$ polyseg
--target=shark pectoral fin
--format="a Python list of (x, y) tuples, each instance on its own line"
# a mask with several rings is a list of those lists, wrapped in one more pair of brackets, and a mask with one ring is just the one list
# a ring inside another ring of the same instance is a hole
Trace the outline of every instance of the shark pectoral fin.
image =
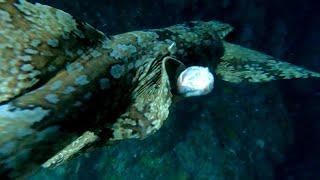
[(99, 137), (94, 133), (89, 131), (87, 131), (84, 133), (79, 137), (63, 149), (44, 163), (43, 162), (42, 167), (47, 168), (53, 168), (63, 164), (77, 154), (82, 150), (85, 148), (86, 148), (91, 145), (95, 142), (98, 141)]
[(24, 0), (17, 1), (11, 0), (0, 1), (0, 79), (1, 83), (0, 98), (0, 102), (7, 101), (31, 88), (39, 82), (44, 82), (66, 65), (67, 63), (72, 62), (84, 53), (89, 49), (96, 46), (104, 36), (102, 33), (96, 30), (88, 24), (77, 21), (69, 14), (57, 9), (37, 3), (35, 5)]
[(182, 63), (170, 57), (159, 57), (161, 58), (156, 58), (148, 64), (140, 68), (138, 74), (140, 74), (138, 83), (131, 96), (131, 103), (126, 112), (119, 117), (112, 127), (113, 135), (111, 141), (134, 138), (142, 139), (152, 134), (158, 130), (169, 115), (169, 109), (172, 102), (172, 87), (175, 81), (176, 72), (179, 72), (181, 67), (183, 67)]
[(221, 77), (221, 79), (229, 82), (238, 83), (247, 81), (248, 82), (267, 82), (273, 80), (283, 79), (304, 78), (313, 78), (311, 77), (319, 78), (320, 74), (292, 64), (286, 62), (280, 61), (275, 58), (268, 55), (233, 44), (227, 42), (223, 42), (225, 52), (221, 62), (218, 65), (216, 71), (217, 75)]

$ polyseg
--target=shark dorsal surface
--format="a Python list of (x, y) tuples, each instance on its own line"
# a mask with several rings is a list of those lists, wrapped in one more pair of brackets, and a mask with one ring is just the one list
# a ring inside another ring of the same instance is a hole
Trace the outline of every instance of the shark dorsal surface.
[[(231, 83), (252, 82), (265, 82), (282, 79), (320, 77), (318, 73), (279, 60), (259, 52), (226, 42), (222, 39), (233, 29), (230, 25), (216, 21), (194, 21), (165, 28), (130, 32), (109, 37), (87, 24), (77, 20), (67, 13), (45, 5), (29, 3), (25, 1), (1, 0), (0, 5), (0, 80), (0, 149), (6, 147), (9, 142), (15, 144), (6, 154), (0, 156), (0, 160), (4, 165), (3, 172), (7, 169), (13, 169), (17, 172), (27, 172), (30, 168), (39, 166), (39, 161), (44, 162), (43, 167), (54, 167), (63, 163), (82, 150), (93, 145), (98, 141), (109, 142), (133, 138), (143, 139), (159, 130), (167, 118), (173, 101), (174, 94), (175, 78), (180, 69), (199, 62), (205, 63), (210, 69), (216, 73), (218, 78)], [(20, 159), (17, 153), (29, 148), (42, 150), (38, 153)], [(90, 115), (86, 117), (84, 112)], [(173, 50), (172, 44), (176, 45)], [(27, 169), (25, 163), (29, 164)]]

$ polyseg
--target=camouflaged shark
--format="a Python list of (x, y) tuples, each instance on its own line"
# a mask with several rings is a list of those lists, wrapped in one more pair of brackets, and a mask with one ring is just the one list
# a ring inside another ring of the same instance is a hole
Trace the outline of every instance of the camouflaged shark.
[(159, 130), (167, 118), (174, 98), (179, 96), (176, 90), (176, 78), (186, 67), (199, 64), (209, 66), (210, 71), (215, 72), (217, 78), (233, 83), (250, 82), (255, 83), (266, 82), (279, 79), (304, 78), (320, 77), (319, 73), (313, 72), (250, 49), (224, 41), (224, 37), (233, 30), (232, 26), (216, 21), (203, 22), (196, 21), (164, 28), (130, 32), (112, 36), (105, 35), (88, 24), (76, 20), (70, 15), (60, 10), (41, 4), (33, 4), (26, 1), (0, 0), (0, 153), (1, 173), (13, 170), (13, 176), (17, 176), (43, 163), (42, 167), (54, 167), (66, 161), (83, 149), (93, 146), (133, 138), (143, 139)]

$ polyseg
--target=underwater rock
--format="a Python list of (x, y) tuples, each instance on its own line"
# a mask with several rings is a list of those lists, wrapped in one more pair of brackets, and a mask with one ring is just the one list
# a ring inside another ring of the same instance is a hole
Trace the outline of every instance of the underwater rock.
[[(251, 179), (254, 175), (263, 178), (270, 178), (274, 177), (273, 166), (282, 160), (287, 146), (292, 143), (292, 125), (278, 91), (272, 84), (240, 85), (233, 85), (226, 83), (218, 82), (215, 92), (207, 96), (195, 98), (182, 101), (174, 105), (168, 120), (159, 131), (152, 136), (143, 140), (134, 140), (122, 141), (111, 146), (103, 147), (82, 155), (72, 160), (68, 163), (52, 169), (42, 169), (33, 174), (30, 179), (80, 178), (85, 179), (89, 178), (98, 179), (102, 177), (121, 179), (171, 179), (189, 179), (193, 177), (208, 179), (212, 178), (225, 179)], [(260, 146), (262, 141), (265, 146)], [(253, 101), (253, 97), (259, 97)]]

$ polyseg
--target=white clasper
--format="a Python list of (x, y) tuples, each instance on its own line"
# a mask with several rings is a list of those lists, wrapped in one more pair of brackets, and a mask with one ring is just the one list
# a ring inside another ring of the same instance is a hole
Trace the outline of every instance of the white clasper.
[(214, 77), (207, 67), (195, 66), (191, 66), (184, 70), (179, 76), (177, 80), (177, 89), (179, 94), (186, 97), (194, 96), (198, 96), (205, 95), (211, 92), (213, 88), (214, 81)]

